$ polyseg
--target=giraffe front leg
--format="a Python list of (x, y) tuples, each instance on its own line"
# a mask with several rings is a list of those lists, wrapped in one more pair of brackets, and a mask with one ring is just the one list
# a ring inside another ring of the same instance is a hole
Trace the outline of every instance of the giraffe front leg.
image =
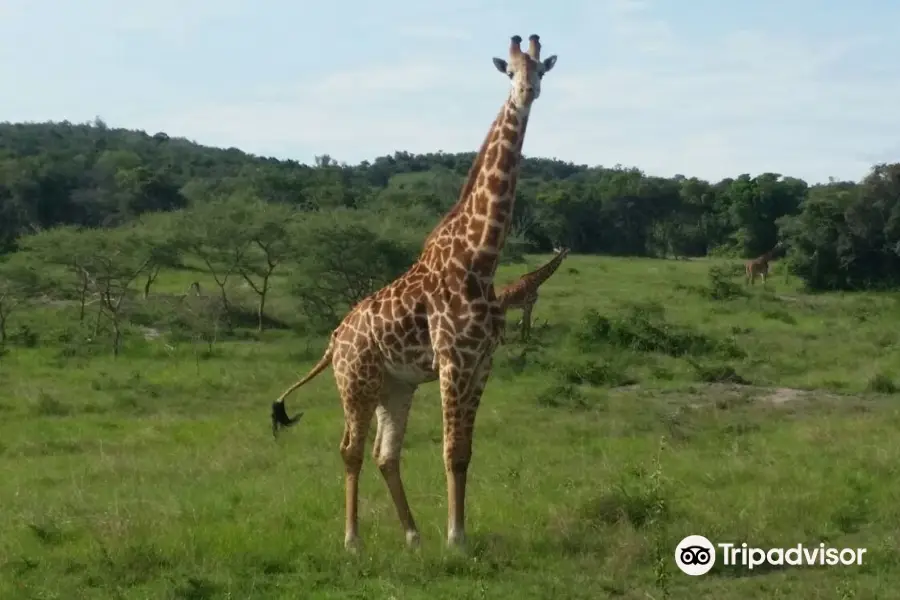
[(407, 544), (411, 547), (419, 546), (420, 536), (408, 502), (400, 471), (400, 458), (410, 410), (416, 386), (395, 381), (387, 380), (382, 393), (382, 399), (376, 409), (377, 432), (373, 450), (373, 457), (381, 472), (393, 501), (401, 524), (405, 531)]
[(533, 303), (529, 303), (524, 307), (522, 319), (521, 334), (523, 341), (527, 341), (530, 334), (532, 314), (532, 312), (534, 305)]
[(443, 428), (444, 456), (448, 503), (448, 523), (447, 542), (448, 546), (461, 548), (466, 542), (465, 519), (466, 489), (468, 468), (471, 460), (475, 421), (479, 404), (491, 369), (492, 358), (489, 354), (482, 361), (480, 366), (474, 369), (457, 364), (450, 360), (443, 364), (440, 372), (443, 413)]

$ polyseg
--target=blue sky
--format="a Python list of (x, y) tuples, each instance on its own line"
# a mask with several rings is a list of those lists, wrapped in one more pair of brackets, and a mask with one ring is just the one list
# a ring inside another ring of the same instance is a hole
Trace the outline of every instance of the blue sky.
[(545, 78), (529, 124), (524, 153), (590, 164), (636, 166), (648, 173), (669, 176), (678, 173), (710, 179), (772, 171), (816, 181), (862, 178), (873, 163), (900, 159), (900, 34), (900, 3), (887, 0), (731, 0), (568, 0), (561, 2), (526, 0), (383, 1), (183, 0), (0, 0), (0, 121), (90, 120), (99, 115), (110, 125), (165, 132), (203, 143), (307, 162), (324, 152), (351, 164), (402, 149), (414, 152), (476, 150), (506, 95), (508, 82), (490, 63), (493, 56), (505, 57), (510, 35), (541, 34), (545, 55), (558, 54), (556, 68)]

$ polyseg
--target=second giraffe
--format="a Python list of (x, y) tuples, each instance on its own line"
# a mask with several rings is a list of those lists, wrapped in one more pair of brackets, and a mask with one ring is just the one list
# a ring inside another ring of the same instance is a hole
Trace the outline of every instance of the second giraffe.
[(769, 251), (754, 259), (746, 261), (745, 266), (745, 270), (746, 280), (748, 284), (753, 285), (757, 277), (761, 278), (763, 285), (765, 285), (768, 274), (770, 262), (778, 255), (782, 248), (781, 242), (779, 242)]
[(521, 334), (523, 340), (527, 340), (530, 333), (532, 312), (538, 299), (538, 288), (553, 275), (569, 252), (568, 248), (555, 248), (556, 255), (549, 262), (537, 269), (526, 274), (503, 288), (498, 295), (501, 305), (505, 311), (512, 309), (522, 309)]

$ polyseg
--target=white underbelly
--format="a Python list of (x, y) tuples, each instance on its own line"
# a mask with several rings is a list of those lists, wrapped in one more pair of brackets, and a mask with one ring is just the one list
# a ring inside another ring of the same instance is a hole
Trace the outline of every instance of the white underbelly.
[(406, 365), (388, 364), (385, 369), (389, 375), (397, 380), (416, 385), (435, 380), (438, 376), (432, 369), (423, 367), (416, 365)]

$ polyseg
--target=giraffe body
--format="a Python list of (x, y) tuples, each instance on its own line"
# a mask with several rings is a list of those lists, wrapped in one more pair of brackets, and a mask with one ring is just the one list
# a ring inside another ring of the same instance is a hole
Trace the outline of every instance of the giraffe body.
[(465, 539), (465, 494), (468, 468), (471, 457), (475, 417), (504, 324), (504, 312), (494, 292), (493, 279), (511, 221), (521, 149), (531, 104), (539, 96), (541, 77), (555, 65), (555, 55), (541, 62), (539, 36), (531, 35), (529, 52), (520, 51), (521, 37), (513, 36), (508, 61), (493, 58), (495, 67), (511, 79), (511, 93), (493, 123), (472, 166), (458, 201), (428, 236), (418, 259), (402, 276), (357, 304), (335, 329), (324, 356), (308, 375), (290, 387), (272, 406), (273, 433), (299, 419), (288, 417), (284, 404), (285, 397), (332, 364), (346, 420), (340, 450), (345, 466), (345, 547), (355, 549), (358, 543), (358, 509), (359, 479), (367, 434), (373, 415), (377, 421), (373, 454), (388, 488), (409, 544), (418, 544), (419, 536), (400, 475), (400, 455), (413, 395), (419, 384), (439, 380), (442, 403), (444, 456), (448, 502), (448, 545), (461, 545)]
[(530, 332), (532, 311), (538, 299), (538, 288), (555, 273), (570, 250), (568, 248), (556, 249), (556, 256), (547, 263), (539, 268), (522, 276), (518, 279), (504, 287), (498, 295), (499, 300), (504, 312), (510, 309), (523, 309), (521, 328), (522, 339), (527, 339)]
[(750, 260), (745, 263), (745, 272), (747, 283), (751, 285), (755, 284), (755, 279), (760, 276), (763, 285), (765, 285), (770, 263), (783, 247), (780, 241), (769, 251), (754, 259)]

